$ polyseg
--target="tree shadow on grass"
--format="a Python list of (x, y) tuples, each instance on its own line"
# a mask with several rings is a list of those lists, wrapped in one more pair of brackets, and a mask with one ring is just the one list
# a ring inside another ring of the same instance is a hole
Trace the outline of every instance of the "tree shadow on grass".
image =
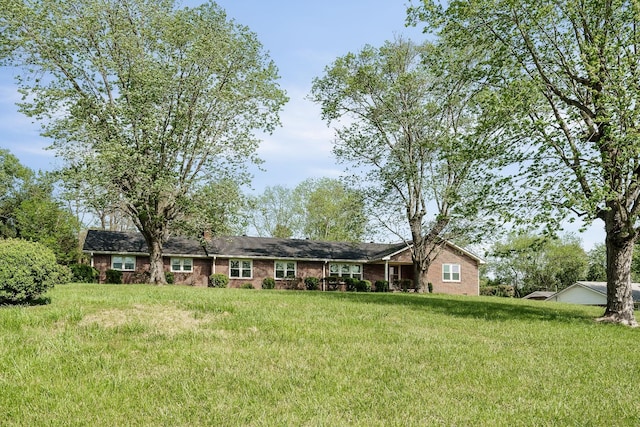
[(558, 303), (539, 301), (526, 301), (510, 299), (497, 299), (493, 301), (488, 297), (463, 297), (440, 295), (388, 293), (350, 293), (320, 292), (315, 294), (322, 298), (333, 299), (338, 299), (366, 304), (376, 304), (401, 306), (416, 310), (422, 310), (457, 317), (480, 319), (492, 321), (509, 321), (513, 320), (534, 321), (578, 322), (583, 321), (592, 322), (595, 316), (585, 312), (582, 307), (574, 309), (565, 305), (553, 305)]
[(50, 297), (41, 296), (41, 297), (34, 298), (20, 301), (17, 302), (12, 300), (0, 297), (0, 308), (6, 307), (27, 306), (37, 306), (48, 305), (52, 302)]

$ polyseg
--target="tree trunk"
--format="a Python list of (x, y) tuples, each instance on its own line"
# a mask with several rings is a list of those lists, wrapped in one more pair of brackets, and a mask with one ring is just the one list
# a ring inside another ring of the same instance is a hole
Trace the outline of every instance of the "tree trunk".
[(152, 284), (163, 285), (167, 284), (164, 271), (163, 256), (163, 247), (164, 239), (161, 237), (165, 234), (160, 230), (156, 230), (156, 232), (150, 232), (143, 229), (142, 233), (146, 241), (149, 250), (150, 264), (149, 272), (150, 274), (149, 282)]
[(635, 232), (627, 230), (621, 222), (615, 219), (619, 216), (610, 211), (605, 221), (606, 227), (607, 276), (607, 305), (604, 315), (597, 320), (633, 326), (638, 326), (634, 314), (634, 309), (631, 284), (631, 264), (635, 241)]

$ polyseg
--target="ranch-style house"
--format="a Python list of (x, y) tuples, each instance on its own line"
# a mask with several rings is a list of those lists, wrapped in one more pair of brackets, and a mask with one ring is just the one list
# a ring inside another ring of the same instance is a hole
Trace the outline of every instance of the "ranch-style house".
[[(320, 290), (334, 289), (328, 285), (349, 277), (375, 282), (382, 280), (387, 280), (392, 289), (405, 279), (413, 280), (413, 271), (409, 246), (405, 243), (392, 244), (314, 241), (314, 240), (233, 236), (211, 238), (203, 240), (172, 236), (164, 246), (163, 254), (165, 271), (173, 273), (175, 283), (207, 287), (210, 275), (218, 273), (229, 277), (229, 287), (239, 287), (250, 282), (254, 288), (261, 288), (263, 279), (269, 277), (275, 279), (277, 288), (292, 280), (313, 277), (320, 279)], [(143, 236), (139, 233), (89, 230), (82, 249), (90, 256), (92, 266), (100, 272), (99, 281), (105, 282), (108, 269), (122, 271), (123, 283), (143, 282), (149, 270), (149, 253)], [(471, 252), (450, 243), (445, 244), (429, 268), (428, 279), (436, 293), (471, 295), (479, 295), (479, 265), (485, 262)]]

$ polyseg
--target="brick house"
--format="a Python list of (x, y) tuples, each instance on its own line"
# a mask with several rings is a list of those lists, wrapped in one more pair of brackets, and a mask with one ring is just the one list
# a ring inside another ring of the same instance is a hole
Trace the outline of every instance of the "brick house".
[[(410, 250), (406, 243), (393, 244), (338, 242), (237, 236), (212, 238), (202, 242), (198, 240), (181, 237), (170, 237), (163, 250), (165, 271), (174, 273), (175, 283), (207, 287), (209, 275), (216, 273), (223, 274), (230, 278), (230, 287), (238, 287), (249, 282), (256, 288), (260, 288), (265, 277), (274, 278), (279, 288), (292, 279), (311, 277), (330, 280), (350, 277), (372, 281), (386, 280), (392, 285), (404, 279), (413, 279), (413, 273)], [(146, 244), (141, 234), (133, 232), (120, 232), (89, 230), (82, 249), (91, 257), (91, 265), (100, 272), (100, 282), (105, 282), (107, 269), (122, 270), (124, 283), (144, 282), (149, 269), (149, 257)], [(428, 277), (436, 293), (479, 295), (479, 265), (485, 262), (470, 252), (447, 242), (429, 268)], [(321, 285), (323, 290), (327, 289), (327, 281), (323, 280)]]

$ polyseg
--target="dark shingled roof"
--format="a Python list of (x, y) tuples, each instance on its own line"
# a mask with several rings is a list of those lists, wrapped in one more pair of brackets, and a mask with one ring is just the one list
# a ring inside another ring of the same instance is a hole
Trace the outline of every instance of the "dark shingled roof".
[(333, 242), (297, 239), (268, 238), (258, 237), (239, 236), (235, 237), (221, 237), (213, 239), (208, 246), (209, 253), (221, 256), (226, 256), (297, 259), (310, 259), (323, 260), (327, 259), (338, 260), (356, 260), (363, 261), (378, 260), (385, 256), (406, 248), (406, 244), (355, 243), (347, 242)]
[[(312, 240), (269, 238), (242, 236), (230, 236), (211, 239), (204, 249), (198, 240), (181, 237), (171, 237), (164, 247), (164, 253), (168, 255), (181, 255), (204, 256), (210, 255), (255, 258), (264, 258), (334, 260), (350, 260), (365, 261), (378, 260), (407, 248), (406, 243), (392, 244), (336, 242), (316, 241)], [(83, 252), (110, 253), (148, 253), (146, 242), (140, 233), (132, 232), (119, 232), (96, 230), (89, 230), (83, 246)]]
[[(149, 253), (147, 245), (142, 235), (136, 232), (119, 232), (99, 230), (89, 230), (86, 237), (83, 247), (83, 252), (122, 253), (140, 253), (147, 254)], [(207, 253), (198, 240), (181, 237), (170, 237), (164, 246), (164, 253), (168, 255), (178, 255), (207, 256)]]

